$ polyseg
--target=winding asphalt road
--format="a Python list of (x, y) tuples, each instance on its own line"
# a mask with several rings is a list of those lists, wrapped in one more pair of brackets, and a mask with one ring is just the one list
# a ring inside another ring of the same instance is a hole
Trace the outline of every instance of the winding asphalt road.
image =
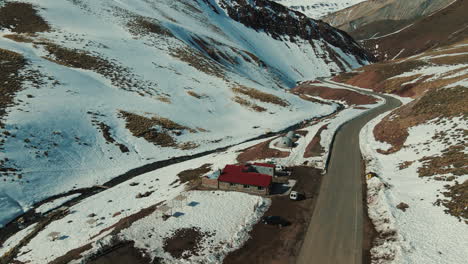
[(360, 93), (376, 95), (382, 97), (386, 100), (385, 104), (371, 110), (343, 125), (337, 132), (332, 146), (330, 160), (328, 166), (327, 173), (323, 179), (316, 205), (299, 255), (297, 259), (297, 264), (362, 264), (363, 227), (362, 176), (362, 168), (359, 141), (359, 132), (366, 123), (380, 114), (401, 105), (400, 101), (392, 97), (359, 90)]

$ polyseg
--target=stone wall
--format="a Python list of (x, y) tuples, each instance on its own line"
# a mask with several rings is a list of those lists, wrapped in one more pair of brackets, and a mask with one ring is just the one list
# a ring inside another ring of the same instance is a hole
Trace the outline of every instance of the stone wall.
[(205, 187), (210, 188), (214, 188), (218, 189), (219, 188), (218, 183), (218, 179), (211, 179), (207, 177), (202, 177), (202, 186)]
[(264, 188), (260, 189), (256, 186), (250, 186), (244, 187), (244, 185), (240, 184), (233, 184), (226, 182), (219, 182), (219, 190), (236, 191), (243, 192), (261, 195), (268, 195), (269, 193), (269, 188)]

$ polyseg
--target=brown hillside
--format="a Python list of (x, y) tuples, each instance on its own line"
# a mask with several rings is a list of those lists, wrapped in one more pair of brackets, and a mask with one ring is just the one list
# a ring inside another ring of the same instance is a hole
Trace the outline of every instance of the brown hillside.
[(349, 33), (354, 38), (358, 40), (367, 39), (374, 37), (379, 37), (396, 31), (410, 24), (420, 18), (435, 12), (449, 5), (454, 0), (373, 0), (369, 0), (331, 14), (330, 14), (323, 19), (332, 25), (341, 29)]
[[(426, 52), (408, 59), (403, 59), (378, 63), (363, 67), (353, 72), (346, 73), (336, 76), (333, 80), (364, 88), (374, 89), (374, 91), (391, 93), (406, 97), (416, 98), (423, 94), (428, 90), (440, 87), (444, 87), (468, 78), (468, 74), (464, 72), (468, 66), (463, 66), (468, 60), (468, 39), (439, 49)], [(432, 78), (433, 74), (428, 71), (426, 75), (417, 74), (404, 77), (396, 77), (402, 74), (410, 72), (427, 67), (448, 67), (455, 65), (460, 65), (459, 69), (452, 71), (447, 70), (440, 78)]]
[(345, 89), (339, 89), (327, 87), (323, 84), (319, 82), (305, 82), (292, 89), (292, 92), (300, 94), (304, 94), (318, 97), (329, 100), (337, 100), (346, 102), (349, 105), (360, 105), (373, 104), (377, 102), (375, 98), (371, 96), (360, 94), (360, 93)]
[[(402, 58), (418, 54), (428, 50), (452, 44), (460, 41), (468, 37), (468, 17), (467, 13), (468, 7), (468, 1), (464, 0), (458, 0), (458, 1), (430, 16), (426, 16), (408, 24), (406, 29), (394, 34), (375, 39), (364, 40), (360, 43), (373, 52), (376, 57), (380, 60), (389, 60), (398, 58)], [(392, 22), (387, 24), (391, 26)]]

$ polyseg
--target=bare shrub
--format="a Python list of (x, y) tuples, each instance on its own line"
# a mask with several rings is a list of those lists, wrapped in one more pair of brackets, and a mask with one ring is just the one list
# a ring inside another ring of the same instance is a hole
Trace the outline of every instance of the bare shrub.
[(241, 97), (237, 96), (232, 99), (232, 100), (237, 103), (241, 105), (251, 109), (257, 112), (264, 112), (268, 109), (266, 109), (251, 102)]
[(242, 94), (265, 103), (270, 103), (278, 105), (284, 107), (289, 106), (289, 102), (274, 95), (260, 91), (256, 89), (248, 87), (241, 85), (239, 85), (231, 89), (236, 93), (241, 94)]

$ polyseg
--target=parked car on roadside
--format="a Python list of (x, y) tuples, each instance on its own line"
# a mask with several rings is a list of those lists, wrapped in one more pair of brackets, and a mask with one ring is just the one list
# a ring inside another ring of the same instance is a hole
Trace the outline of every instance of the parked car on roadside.
[(266, 216), (262, 218), (262, 223), (270, 225), (275, 225), (281, 227), (289, 226), (291, 223), (285, 219), (279, 216)]
[(286, 167), (278, 164), (276, 164), (275, 169), (276, 171), (281, 172), (286, 171)]
[(289, 197), (291, 200), (295, 200), (296, 201), (301, 200), (305, 198), (305, 195), (304, 194), (297, 191), (291, 191)]

